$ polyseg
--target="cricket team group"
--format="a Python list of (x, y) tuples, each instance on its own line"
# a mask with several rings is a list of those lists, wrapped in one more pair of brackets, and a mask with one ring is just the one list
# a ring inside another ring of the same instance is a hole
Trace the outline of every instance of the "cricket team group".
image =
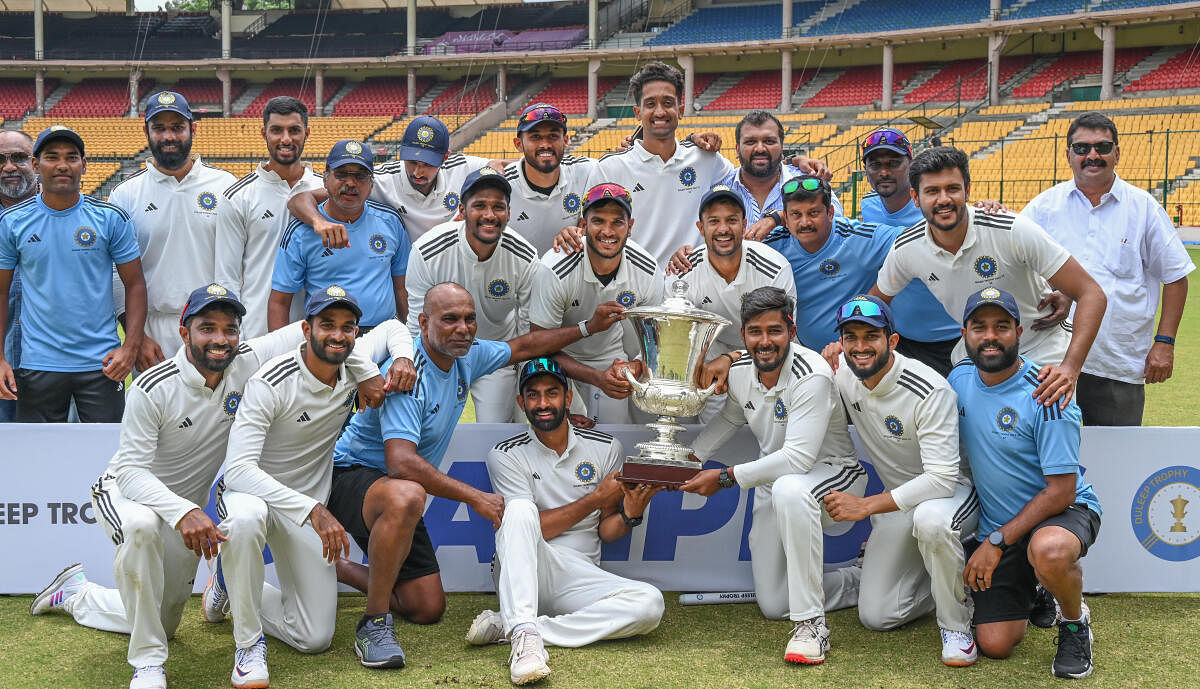
[[(201, 601), (205, 621), (232, 619), (233, 687), (268, 687), (267, 637), (309, 654), (328, 650), (335, 632), (339, 583), (366, 592), (353, 646), (364, 667), (404, 667), (396, 623), (437, 624), (447, 606), (437, 559), (422, 517), (429, 495), (464, 503), (495, 527), (498, 609), (479, 612), (465, 635), (470, 645), (508, 644), (511, 682), (533, 683), (551, 674), (546, 646), (575, 647), (654, 631), (665, 609), (659, 589), (600, 568), (601, 544), (628, 536), (662, 486), (618, 481), (625, 451), (595, 425), (644, 423), (626, 374), (648, 377), (626, 309), (662, 303), (666, 286), (683, 281), (692, 304), (731, 320), (709, 348), (698, 385), (718, 387), (688, 443), (705, 468), (678, 489), (708, 497), (721, 490), (754, 489), (749, 540), (754, 591), (764, 618), (792, 621), (783, 661), (818, 665), (832, 651), (826, 612), (856, 605), (864, 628), (883, 631), (935, 614), (943, 664), (958, 667), (1011, 655), (1030, 625), (1058, 628), (1053, 675), (1077, 679), (1093, 673), (1091, 622), (1079, 563), (1100, 532), (1101, 502), (1079, 471), (1081, 425), (1140, 425), (1145, 384), (1168, 380), (1192, 264), (1161, 204), (1118, 177), (1118, 132), (1109, 117), (1087, 112), (1072, 122), (1064, 153), (1074, 178), (1049, 188), (1016, 215), (994, 201), (972, 202), (969, 157), (952, 146), (914, 147), (901, 131), (882, 127), (863, 140), (860, 160), (872, 187), (855, 220), (841, 207), (822, 161), (783, 155), (784, 126), (768, 111), (749, 112), (736, 127), (737, 167), (712, 131), (678, 136), (683, 78), (676, 68), (652, 61), (630, 79), (640, 131), (624, 148), (596, 160), (568, 155), (567, 116), (550, 102), (530, 105), (519, 116), (512, 161), (450, 154), (448, 128), (433, 116), (410, 121), (396, 161), (379, 162), (364, 141), (338, 141), (319, 176), (303, 158), (309, 113), (294, 97), (275, 97), (262, 112), (267, 159), (241, 180), (191, 155), (192, 139), (204, 135), (181, 93), (150, 95), (144, 117), (150, 159), (102, 201), (80, 193), (87, 141), (68, 127), (0, 134), (0, 413), (19, 422), (121, 422), (119, 449), (91, 488), (93, 509), (115, 549), (115, 590), (90, 582), (79, 564), (68, 566), (32, 601), (31, 614), (62, 611), (84, 626), (129, 634), (130, 689), (166, 688), (168, 650), (204, 557), (212, 571)], [(491, 493), (450, 477), (442, 462), (470, 394), (478, 422), (528, 424), (486, 452)], [(828, 571), (824, 566), (823, 529), (868, 518), (873, 528), (858, 563)], [(758, 456), (730, 456), (722, 447), (744, 425), (759, 443)], [(848, 425), (852, 424), (885, 489), (871, 495)], [(279, 586), (264, 581), (267, 545)], [(352, 538), (367, 556), (365, 563), (349, 559)], [(215, 482), (216, 520), (203, 511)]]

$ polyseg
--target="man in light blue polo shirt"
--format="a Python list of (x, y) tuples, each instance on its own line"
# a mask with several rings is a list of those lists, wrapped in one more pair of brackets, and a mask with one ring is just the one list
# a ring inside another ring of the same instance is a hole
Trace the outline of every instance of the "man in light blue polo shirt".
[(369, 557), (368, 567), (342, 558), (337, 565), (338, 581), (367, 592), (366, 612), (355, 633), (364, 666), (399, 653), (389, 610), (415, 623), (437, 623), (446, 606), (437, 561), (422, 519), (427, 493), (465, 503), (498, 528), (503, 512), (503, 499), (448, 476), (439, 468), (473, 381), (515, 362), (555, 352), (589, 334), (601, 332), (619, 320), (624, 309), (614, 301), (600, 304), (591, 318), (577, 325), (528, 333), (507, 342), (476, 340), (476, 307), (470, 293), (460, 285), (445, 281), (428, 290), (419, 319), (420, 335), (414, 342), (417, 382), (411, 392), (387, 396), (383, 407), (356, 415), (334, 448), (335, 467), (328, 508)]
[(347, 228), (349, 245), (339, 249), (327, 248), (310, 226), (296, 220), (289, 224), (282, 237), (276, 260), (268, 306), (268, 329), (273, 331), (288, 324), (291, 303), (295, 293), (304, 290), (310, 293), (330, 284), (337, 284), (356, 296), (363, 311), (360, 332), (398, 315), (401, 321), (406, 319), (407, 299), (404, 282), (410, 248), (410, 240), (398, 213), (386, 205), (368, 200), (372, 192), (374, 155), (365, 144), (351, 140), (342, 140), (334, 145), (327, 158), (324, 186), (330, 197), (318, 205), (319, 212), (331, 221), (343, 224)]
[[(20, 368), (15, 372), (0, 354), (0, 399), (17, 399), (17, 422), (66, 422), (72, 398), (82, 422), (120, 422), (124, 406), (124, 380), (132, 368), (143, 337), (147, 298), (137, 242), (128, 215), (114, 206), (80, 194), (80, 182), (86, 167), (83, 141), (77, 133), (58, 124), (39, 133), (33, 148), (35, 168), (40, 178), (42, 193), (0, 213), (0, 342), (4, 339), (9, 291), (15, 268), (21, 270), (23, 297)], [(126, 291), (126, 339), (123, 345), (118, 335), (113, 305), (112, 273), (114, 263)]]
[[(34, 196), (38, 191), (37, 177), (33, 167), (33, 139), (23, 131), (0, 132), (0, 211), (16, 205)], [(3, 355), (14, 369), (19, 368), (20, 354), (20, 315), (21, 303), (20, 274), (15, 271), (8, 298), (7, 336), (0, 341)], [(11, 422), (15, 419), (16, 405), (15, 400), (0, 399), (0, 422)]]

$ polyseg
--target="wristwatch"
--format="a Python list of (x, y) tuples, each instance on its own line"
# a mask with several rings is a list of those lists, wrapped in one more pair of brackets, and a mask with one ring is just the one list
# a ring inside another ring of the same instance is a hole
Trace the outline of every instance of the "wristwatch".
[(998, 530), (991, 533), (988, 537), (988, 543), (998, 548), (1002, 552), (1006, 550), (1009, 546), (1005, 541), (1004, 535)]
[(720, 470), (718, 477), (718, 484), (722, 489), (734, 487), (736, 484), (734, 477), (729, 472), (728, 466)]
[(623, 499), (619, 507), (619, 513), (627, 527), (633, 528), (641, 525), (644, 519), (644, 516), (630, 517), (625, 513)]
[(777, 227), (784, 225), (784, 222), (782, 212), (778, 209), (774, 209), (767, 213), (766, 215), (772, 218), (775, 222)]

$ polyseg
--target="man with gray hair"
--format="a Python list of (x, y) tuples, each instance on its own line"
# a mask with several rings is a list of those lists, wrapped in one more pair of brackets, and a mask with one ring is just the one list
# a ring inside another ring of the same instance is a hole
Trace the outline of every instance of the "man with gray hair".
[[(0, 209), (7, 209), (33, 196), (37, 191), (37, 181), (33, 166), (33, 141), (29, 135), (21, 131), (0, 131)], [(7, 330), (8, 336), (0, 344), (4, 357), (15, 369), (19, 368), (20, 356), (21, 279), (18, 271), (14, 271), (13, 281), (10, 288)], [(0, 399), (0, 422), (14, 421), (16, 409), (16, 400)]]

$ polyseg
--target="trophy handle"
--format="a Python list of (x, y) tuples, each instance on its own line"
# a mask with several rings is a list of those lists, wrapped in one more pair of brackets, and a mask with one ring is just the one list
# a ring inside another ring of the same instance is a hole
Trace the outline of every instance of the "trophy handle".
[(649, 388), (649, 385), (639, 382), (630, 372), (628, 368), (624, 368), (623, 371), (625, 378), (630, 382), (634, 389), (639, 395), (644, 396), (647, 392)]
[(707, 388), (702, 390), (698, 390), (697, 393), (702, 399), (706, 399), (713, 395), (719, 383), (715, 382)]

